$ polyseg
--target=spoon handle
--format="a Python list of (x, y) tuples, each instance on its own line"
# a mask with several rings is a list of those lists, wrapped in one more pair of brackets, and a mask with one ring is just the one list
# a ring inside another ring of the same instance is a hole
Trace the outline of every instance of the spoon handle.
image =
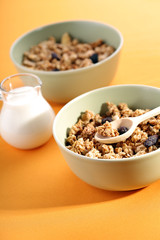
[(136, 121), (139, 123), (150, 118), (155, 116), (159, 114), (160, 114), (160, 107), (158, 107), (148, 112), (137, 117)]

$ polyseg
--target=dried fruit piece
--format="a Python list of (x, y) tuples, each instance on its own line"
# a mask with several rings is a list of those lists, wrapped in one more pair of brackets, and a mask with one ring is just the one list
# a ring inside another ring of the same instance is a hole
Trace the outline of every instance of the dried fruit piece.
[(128, 130), (128, 128), (124, 126), (120, 126), (122, 127), (118, 128), (118, 131), (120, 135), (121, 135), (127, 132)]
[(156, 144), (158, 140), (158, 135), (151, 135), (153, 136), (149, 136), (147, 140), (144, 142), (144, 146), (147, 147), (149, 147)]
[(99, 54), (95, 53), (94, 54), (90, 56), (90, 58), (94, 64), (98, 62), (98, 55)]
[(52, 57), (52, 59), (60, 60), (60, 59), (57, 54), (53, 52), (51, 55)]
[(103, 118), (101, 123), (104, 124), (107, 120), (109, 122), (113, 121), (112, 118), (113, 117), (108, 117), (110, 116)]

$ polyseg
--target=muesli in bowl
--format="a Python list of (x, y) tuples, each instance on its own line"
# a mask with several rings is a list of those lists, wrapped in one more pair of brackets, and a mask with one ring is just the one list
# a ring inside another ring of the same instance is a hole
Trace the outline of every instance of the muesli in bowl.
[(124, 141), (112, 144), (107, 144), (96, 141), (95, 136), (96, 131), (103, 136), (112, 137), (120, 135), (124, 133), (129, 130), (124, 126), (122, 126), (118, 129), (113, 129), (110, 122), (114, 120), (119, 118), (130, 117), (136, 117), (141, 115), (149, 111), (149, 109), (136, 109), (134, 110), (128, 107), (127, 103), (121, 103), (117, 105), (111, 102), (105, 102), (108, 109), (105, 114), (106, 115), (101, 115), (98, 113), (95, 114), (93, 111), (87, 110), (81, 114), (76, 124), (72, 126), (68, 133), (66, 140), (66, 145), (68, 149), (74, 152), (87, 157), (102, 159), (116, 159), (129, 158), (134, 156), (138, 156), (157, 150), (160, 146), (160, 115), (156, 116), (144, 121), (138, 125), (133, 133), (129, 138)]
[(18, 71), (24, 73), (31, 73), (36, 75), (42, 80), (42, 95), (48, 100), (54, 102), (65, 103), (74, 98), (82, 94), (91, 90), (109, 85), (116, 73), (123, 44), (123, 36), (116, 28), (107, 24), (93, 21), (77, 20), (66, 21), (49, 24), (32, 30), (17, 39), (13, 44), (10, 51), (10, 56)]
[[(135, 133), (129, 138), (125, 142), (121, 142), (116, 144), (101, 144), (94, 141), (95, 131), (96, 127), (102, 127), (105, 123), (109, 124), (111, 119), (124, 116), (137, 116), (154, 109), (158, 107), (160, 102), (160, 89), (155, 87), (142, 85), (127, 84), (107, 87), (102, 88), (91, 91), (79, 96), (68, 103), (59, 111), (55, 118), (53, 126), (53, 132), (54, 138), (58, 145), (63, 156), (73, 173), (85, 182), (96, 187), (108, 190), (120, 191), (137, 189), (149, 185), (160, 178), (160, 153), (159, 140), (160, 118), (159, 114), (155, 117), (143, 122), (137, 126)], [(105, 122), (106, 117), (109, 121)], [(154, 144), (153, 137), (156, 141)]]
[(31, 69), (37, 70), (50, 71), (64, 71), (73, 69), (77, 69), (87, 67), (97, 63), (105, 59), (111, 55), (116, 49), (110, 45), (106, 43), (101, 39), (97, 39), (96, 41), (88, 43), (87, 42), (83, 42), (76, 38), (71, 37), (69, 33), (64, 33), (61, 37), (60, 42), (53, 36), (49, 37), (47, 40), (40, 42), (36, 45), (31, 47), (29, 50), (24, 52), (22, 61), (22, 65)]

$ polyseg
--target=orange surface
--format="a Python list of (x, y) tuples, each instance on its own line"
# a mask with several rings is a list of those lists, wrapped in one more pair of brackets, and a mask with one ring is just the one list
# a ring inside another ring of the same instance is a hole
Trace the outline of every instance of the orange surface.
[[(99, 240), (107, 239), (111, 240), (140, 239), (151, 240), (160, 239), (160, 180), (143, 189), (135, 191), (125, 192), (115, 192), (100, 190), (90, 186), (78, 179), (70, 170), (60, 152), (53, 138), (47, 144), (40, 148), (30, 151), (26, 151), (18, 150), (10, 146), (0, 138), (0, 240), (54, 240), (68, 240), (72, 239), (77, 240), (85, 239), (90, 240)], [(17, 0), (0, 0), (0, 81), (4, 78), (16, 72), (9, 56), (10, 47), (14, 40), (25, 32), (42, 25), (58, 21), (76, 19), (96, 20), (108, 23), (118, 28), (122, 33), (124, 37), (124, 45), (116, 75), (111, 85), (130, 83), (150, 85), (160, 87), (160, 16), (159, 12), (160, 6), (160, 1), (156, 0), (120, 0), (82, 0), (78, 1), (74, 0), (29, 0), (25, 1)], [(52, 106), (56, 114), (62, 106), (54, 103)]]

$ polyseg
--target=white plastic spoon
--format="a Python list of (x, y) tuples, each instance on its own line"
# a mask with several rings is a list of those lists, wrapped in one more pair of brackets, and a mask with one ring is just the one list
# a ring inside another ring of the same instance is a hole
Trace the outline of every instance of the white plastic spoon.
[(118, 119), (111, 122), (112, 128), (114, 129), (118, 129), (121, 127), (125, 127), (129, 130), (128, 131), (122, 134), (115, 137), (105, 137), (97, 133), (95, 134), (95, 138), (98, 142), (105, 143), (115, 143), (126, 140), (126, 139), (130, 137), (139, 123), (143, 122), (143, 121), (148, 119), (159, 114), (160, 114), (160, 107), (158, 107), (148, 112), (137, 117), (123, 118)]

